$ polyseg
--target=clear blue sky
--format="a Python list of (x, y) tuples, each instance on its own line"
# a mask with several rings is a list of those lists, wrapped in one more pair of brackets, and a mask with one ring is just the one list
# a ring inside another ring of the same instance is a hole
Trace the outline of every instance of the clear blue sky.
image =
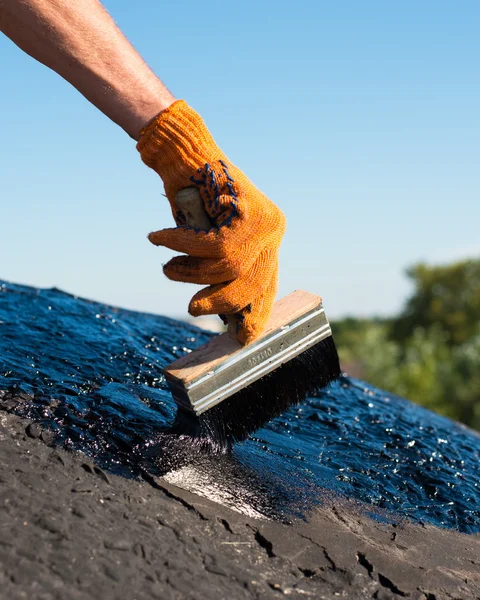
[[(480, 254), (480, 2), (475, 1), (410, 0), (399, 3), (375, 1), (272, 0), (231, 2), (184, 0), (108, 0), (106, 6), (129, 39), (177, 97), (183, 97), (202, 114), (221, 147), (287, 214), (288, 228), (281, 252), (280, 295), (300, 287), (323, 295), (330, 316), (388, 314), (400, 309), (410, 289), (402, 271), (416, 261), (442, 262)], [(79, 295), (135, 309), (181, 316), (196, 287), (167, 281), (160, 268), (173, 252), (149, 245), (145, 234), (172, 223), (159, 178), (141, 164), (132, 141), (63, 80), (19, 51), (9, 40), (0, 36), (0, 203), (1, 207), (0, 278), (40, 286), (56, 286)]]

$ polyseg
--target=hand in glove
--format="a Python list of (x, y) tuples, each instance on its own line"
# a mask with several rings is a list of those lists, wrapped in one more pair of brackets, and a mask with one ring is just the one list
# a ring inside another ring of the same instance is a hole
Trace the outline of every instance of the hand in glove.
[[(170, 260), (164, 267), (164, 272), (171, 280), (208, 285), (193, 296), (188, 311), (194, 316), (211, 314), (235, 315), (237, 339), (244, 344), (251, 342), (262, 332), (270, 315), (277, 290), (278, 264), (278, 251), (285, 229), (285, 218), (280, 209), (255, 187), (243, 173), (230, 162), (216, 144), (200, 116), (181, 99), (174, 103), (153, 120), (143, 131), (137, 147), (144, 162), (158, 173), (164, 182), (166, 196), (170, 202), (177, 227), (162, 230), (149, 234), (152, 244), (165, 246), (183, 254)], [(210, 230), (199, 230), (188, 226), (186, 218), (175, 204), (176, 195), (180, 190), (194, 186), (198, 189), (206, 212), (212, 224)]]

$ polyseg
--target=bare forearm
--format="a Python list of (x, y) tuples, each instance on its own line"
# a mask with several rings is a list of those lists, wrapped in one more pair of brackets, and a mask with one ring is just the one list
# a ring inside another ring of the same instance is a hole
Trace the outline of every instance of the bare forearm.
[(31, 56), (52, 69), (72, 84), (91, 102), (135, 139), (139, 138), (140, 129), (175, 100), (173, 96), (149, 68), (116, 26), (98, 0), (0, 0), (0, 29), (16, 44)]

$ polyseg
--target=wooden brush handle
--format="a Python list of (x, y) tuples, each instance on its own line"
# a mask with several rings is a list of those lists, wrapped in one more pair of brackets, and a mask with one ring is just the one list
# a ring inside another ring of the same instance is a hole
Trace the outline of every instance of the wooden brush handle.
[(178, 209), (182, 211), (185, 216), (188, 226), (196, 229), (209, 230), (213, 226), (204, 208), (198, 189), (194, 187), (188, 187), (179, 191), (176, 196), (176, 205)]
[[(196, 229), (207, 230), (211, 229), (213, 225), (209, 217), (204, 208), (202, 200), (198, 189), (194, 187), (190, 187), (180, 190), (176, 195), (175, 202), (178, 209), (182, 211), (186, 219), (187, 225)], [(234, 315), (227, 315), (228, 327), (228, 331), (229, 335), (232, 339), (236, 339), (237, 319)]]

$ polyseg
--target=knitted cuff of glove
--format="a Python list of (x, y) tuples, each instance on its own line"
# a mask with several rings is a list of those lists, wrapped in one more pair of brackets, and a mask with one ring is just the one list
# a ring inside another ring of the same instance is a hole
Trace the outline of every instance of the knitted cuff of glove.
[(163, 111), (148, 125), (141, 132), (141, 137), (137, 145), (138, 150), (144, 163), (156, 171), (164, 180), (173, 174), (172, 172), (186, 166), (194, 169), (205, 162), (205, 157), (212, 159), (222, 156), (200, 115), (195, 111), (183, 100), (178, 100)]

